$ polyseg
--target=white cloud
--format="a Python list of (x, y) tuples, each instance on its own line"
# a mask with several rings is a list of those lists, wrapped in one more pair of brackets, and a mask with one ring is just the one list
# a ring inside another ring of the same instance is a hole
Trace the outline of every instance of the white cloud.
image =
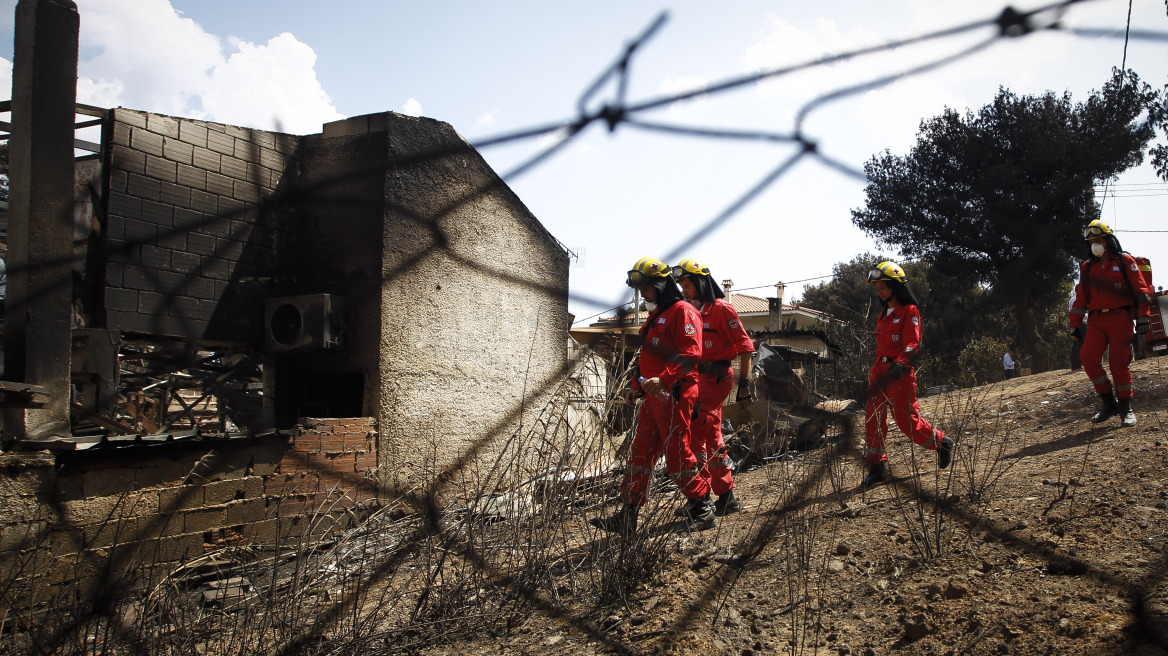
[(292, 34), (284, 33), (269, 40), (265, 46), (243, 42), (238, 43), (239, 51), (229, 57), (225, 65), (216, 67), (209, 76), (209, 83), (202, 95), (202, 106), (204, 111), (217, 117), (231, 117), (231, 123), (276, 127), (285, 132), (319, 132), (323, 123), (343, 118), (331, 104), (314, 73), (316, 54), (309, 46), (297, 40)]
[(477, 120), (474, 125), (474, 128), (479, 128), (484, 127), (493, 123), (497, 114), (500, 110), (496, 109), (486, 113)]
[[(761, 39), (747, 48), (742, 59), (748, 71), (764, 71), (808, 63), (827, 56), (844, 53), (880, 42), (879, 35), (865, 26), (852, 26), (842, 33), (835, 21), (825, 18), (815, 18), (807, 28), (795, 25), (774, 14), (767, 16), (768, 31)], [(814, 67), (809, 70), (783, 75), (760, 82), (759, 91), (763, 97), (774, 99), (787, 98), (807, 99), (857, 79), (865, 73), (856, 62), (843, 61), (831, 65)]]
[(402, 106), (402, 113), (411, 116), (421, 116), (423, 112), (422, 106), (420, 102), (414, 98), (410, 97)]
[(181, 17), (166, 0), (77, 0), (81, 21), (78, 102), (103, 106), (124, 106), (148, 111), (301, 134), (320, 131), (322, 123), (342, 118), (316, 78), (314, 51), (290, 34), (277, 35), (262, 45), (232, 39), (227, 55), (220, 39), (206, 31), (191, 19)]
[[(114, 107), (126, 104), (122, 100), (125, 90), (124, 84), (119, 80), (104, 80), (96, 81), (88, 77), (79, 77), (76, 90), (78, 102), (100, 107)], [(182, 114), (179, 112), (168, 111), (163, 113), (176, 114)]]

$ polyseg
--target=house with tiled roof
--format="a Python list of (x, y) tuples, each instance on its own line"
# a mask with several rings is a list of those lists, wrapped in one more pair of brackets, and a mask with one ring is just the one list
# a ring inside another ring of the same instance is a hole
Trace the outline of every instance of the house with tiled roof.
[[(839, 320), (826, 313), (792, 304), (784, 304), (785, 284), (781, 282), (775, 284), (775, 297), (765, 298), (734, 292), (732, 279), (722, 280), (722, 286), (727, 294), (727, 299), (738, 313), (745, 328), (756, 344), (765, 343), (775, 348), (800, 376), (810, 388), (820, 391), (822, 381), (820, 365), (836, 363), (841, 350), (828, 338), (827, 329), (833, 324), (843, 324)], [(834, 382), (827, 386), (834, 388)], [(829, 377), (834, 381), (835, 375)]]
[[(747, 331), (763, 331), (774, 330), (781, 326), (791, 330), (813, 330), (822, 329), (833, 322), (840, 322), (828, 313), (796, 305), (784, 303), (785, 284), (780, 282), (775, 285), (776, 293), (774, 297), (763, 298), (733, 291), (733, 280), (727, 279), (722, 281), (722, 286), (727, 294), (727, 299), (738, 313)], [(776, 308), (780, 308), (777, 325), (771, 322)]]

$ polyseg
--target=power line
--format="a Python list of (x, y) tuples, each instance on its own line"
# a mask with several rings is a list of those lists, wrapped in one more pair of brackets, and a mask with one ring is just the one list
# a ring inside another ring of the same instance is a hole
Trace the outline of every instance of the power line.
[(1113, 187), (1146, 186), (1164, 186), (1168, 187), (1168, 182), (1162, 182), (1130, 183), (1111, 183), (1110, 186)]
[(745, 287), (740, 289), (736, 288), (732, 291), (739, 292), (774, 287), (779, 283), (786, 285), (812, 281), (833, 278), (836, 276), (832, 274), (830, 275), (820, 276), (791, 281), (787, 282), (781, 281), (767, 285), (762, 285), (751, 287)]

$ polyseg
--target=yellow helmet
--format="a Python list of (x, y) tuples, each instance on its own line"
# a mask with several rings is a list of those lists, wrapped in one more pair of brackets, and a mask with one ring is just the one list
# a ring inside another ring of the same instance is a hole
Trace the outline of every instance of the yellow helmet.
[(1109, 236), (1114, 234), (1109, 225), (1098, 218), (1089, 223), (1084, 230), (1083, 235), (1085, 240), (1089, 240), (1093, 238)]
[(647, 281), (657, 278), (667, 278), (670, 274), (670, 269), (668, 265), (660, 259), (652, 257), (644, 257), (637, 261), (633, 268), (627, 272), (626, 284), (631, 287), (635, 287)]
[(709, 269), (704, 263), (697, 259), (693, 258), (688, 258), (681, 261), (679, 264), (672, 267), (671, 272), (674, 279), (679, 279), (690, 275), (708, 276), (712, 274)]
[(868, 282), (873, 283), (880, 281), (894, 281), (904, 284), (907, 280), (905, 274), (902, 268), (894, 262), (888, 261), (884, 261), (874, 267), (868, 274)]

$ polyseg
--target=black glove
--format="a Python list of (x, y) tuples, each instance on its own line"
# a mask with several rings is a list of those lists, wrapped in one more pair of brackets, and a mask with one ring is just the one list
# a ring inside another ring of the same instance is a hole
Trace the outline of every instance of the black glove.
[(1150, 329), (1150, 321), (1148, 317), (1142, 316), (1137, 319), (1136, 326), (1136, 332), (1139, 334), (1146, 334)]
[(1070, 330), (1069, 335), (1073, 340), (1078, 341), (1082, 341), (1082, 331), (1081, 327), (1077, 326)]
[(741, 402), (745, 400), (752, 400), (752, 395), (749, 387), (749, 383), (746, 379), (740, 378), (737, 382), (738, 387), (736, 397), (736, 402)]
[(888, 371), (889, 377), (893, 380), (900, 380), (908, 370), (908, 367), (898, 362), (894, 362), (890, 367)]

